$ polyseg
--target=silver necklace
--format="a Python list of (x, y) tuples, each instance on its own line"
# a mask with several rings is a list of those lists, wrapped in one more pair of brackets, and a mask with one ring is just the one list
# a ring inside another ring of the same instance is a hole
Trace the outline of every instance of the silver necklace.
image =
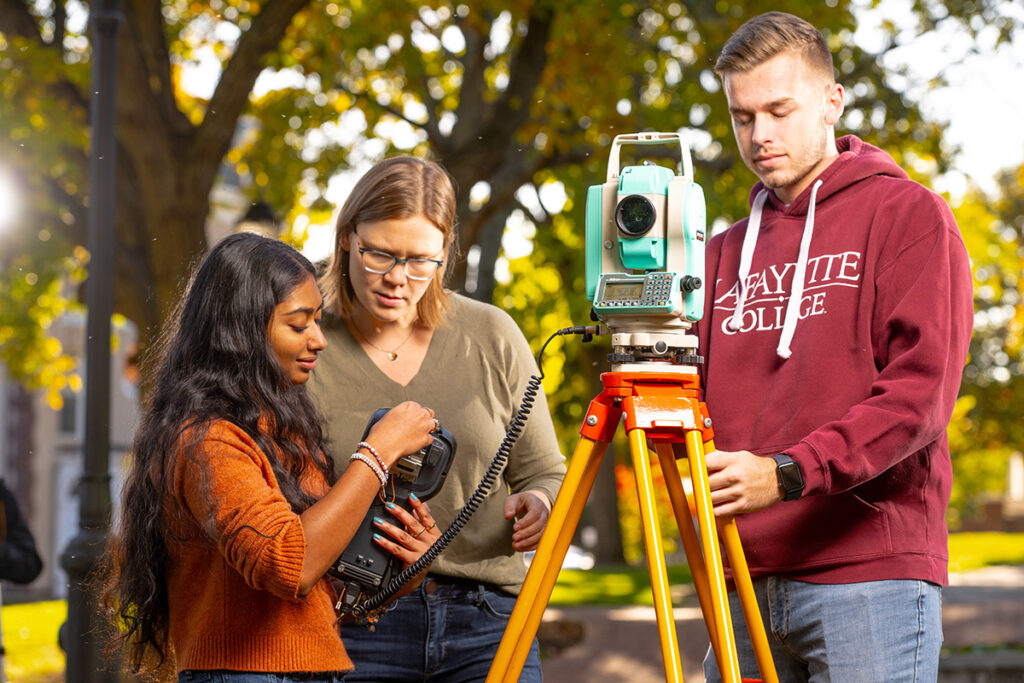
[(398, 351), (405, 343), (409, 341), (415, 332), (415, 321), (411, 327), (411, 330), (408, 336), (397, 346), (392, 350), (384, 349), (374, 344), (367, 339), (358, 328), (358, 326), (353, 318), (353, 328), (358, 338), (373, 348), (385, 354), (390, 361), (397, 361), (398, 357)]

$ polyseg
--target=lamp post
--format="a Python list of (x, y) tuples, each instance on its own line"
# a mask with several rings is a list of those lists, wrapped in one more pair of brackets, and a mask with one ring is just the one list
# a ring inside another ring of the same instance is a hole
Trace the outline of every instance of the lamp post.
[(63, 552), (61, 562), (69, 578), (68, 617), (65, 625), (66, 683), (95, 683), (118, 680), (113, 672), (106, 670), (94, 595), (87, 584), (87, 579), (101, 553), (110, 522), (109, 428), (110, 418), (111, 319), (113, 311), (115, 186), (116, 180), (116, 112), (117, 34), (122, 18), (118, 10), (118, 0), (98, 0), (93, 3), (90, 19), (93, 36), (93, 60), (91, 70), (91, 120), (90, 199), (88, 217), (89, 274), (86, 285), (87, 312), (85, 438), (82, 476), (78, 487), (79, 503), (79, 530)]

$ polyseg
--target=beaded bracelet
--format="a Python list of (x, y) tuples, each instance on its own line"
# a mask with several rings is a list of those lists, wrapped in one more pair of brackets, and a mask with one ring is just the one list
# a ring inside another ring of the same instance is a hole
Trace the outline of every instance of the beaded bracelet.
[(381, 488), (384, 489), (387, 483), (387, 477), (374, 461), (369, 457), (357, 452), (352, 454), (350, 457), (350, 462), (353, 460), (358, 460), (369, 466), (380, 482)]
[(362, 441), (357, 444), (357, 448), (364, 448), (374, 457), (381, 470), (384, 472), (385, 476), (389, 476), (389, 470), (374, 447), (365, 441)]

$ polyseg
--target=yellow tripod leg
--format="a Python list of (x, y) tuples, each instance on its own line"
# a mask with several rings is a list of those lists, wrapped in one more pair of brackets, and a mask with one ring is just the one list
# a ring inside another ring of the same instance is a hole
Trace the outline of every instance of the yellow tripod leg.
[(719, 548), (704, 455), (704, 447), (700, 432), (694, 430), (685, 432), (686, 451), (693, 485), (699, 531), (703, 545), (705, 565), (708, 571), (712, 606), (716, 615), (713, 624), (707, 623), (712, 640), (717, 638), (720, 644), (714, 651), (725, 655), (717, 659), (723, 681), (727, 683), (740, 683), (740, 669), (729, 609), (722, 559)]
[(643, 526), (643, 536), (653, 594), (666, 680), (670, 683), (683, 681), (682, 666), (669, 589), (669, 584), (661, 540), (661, 535), (654, 502), (654, 489), (646, 443), (646, 438), (642, 429), (632, 429), (628, 434)]
[[(716, 617), (712, 605), (708, 575), (696, 530), (694, 528), (690, 508), (678, 468), (678, 461), (675, 450), (671, 444), (661, 442), (656, 444), (656, 448), (669, 495), (698, 598), (705, 624), (708, 626), (709, 634), (717, 632)], [(718, 638), (711, 638), (711, 644), (715, 652), (716, 660), (721, 660)], [(685, 452), (681, 452), (679, 457), (685, 457)]]
[(543, 534), (486, 679), (487, 683), (516, 683), (524, 665), (572, 538), (581, 518), (584, 507), (595, 480), (608, 443), (581, 437), (573, 454)]
[(735, 519), (731, 518), (722, 522), (723, 541), (733, 572), (733, 579), (740, 599), (758, 667), (764, 683), (779, 683), (764, 625), (761, 617)]

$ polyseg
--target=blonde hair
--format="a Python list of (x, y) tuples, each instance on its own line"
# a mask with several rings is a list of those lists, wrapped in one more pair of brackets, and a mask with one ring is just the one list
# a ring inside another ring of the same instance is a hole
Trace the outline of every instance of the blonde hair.
[(833, 60), (824, 37), (813, 25), (794, 15), (782, 12), (768, 12), (750, 19), (734, 32), (725, 44), (714, 68), (715, 73), (721, 78), (730, 73), (742, 73), (750, 70), (783, 52), (790, 51), (798, 53), (813, 70), (822, 74), (832, 83), (835, 78)]
[(442, 232), (447, 253), (445, 265), (440, 268), (417, 305), (418, 318), (422, 325), (433, 328), (441, 324), (450, 307), (449, 292), (444, 288), (457, 255), (456, 238), (455, 187), (450, 175), (438, 163), (408, 156), (396, 156), (377, 163), (359, 179), (344, 203), (336, 222), (334, 254), (321, 279), (321, 286), (325, 294), (325, 308), (345, 320), (350, 318), (354, 309), (355, 296), (349, 277), (350, 253), (342, 244), (352, 244), (352, 237), (358, 223), (423, 216)]

